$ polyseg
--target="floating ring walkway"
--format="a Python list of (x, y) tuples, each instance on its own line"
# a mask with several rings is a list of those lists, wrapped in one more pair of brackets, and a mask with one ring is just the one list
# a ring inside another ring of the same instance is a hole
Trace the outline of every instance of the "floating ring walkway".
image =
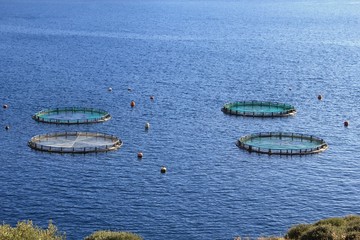
[(240, 102), (229, 103), (225, 104), (221, 110), (225, 113), (228, 114), (241, 116), (258, 117), (281, 117), (294, 115), (296, 112), (294, 106), (287, 104), (275, 102), (253, 101), (244, 101)]
[(324, 151), (328, 148), (327, 144), (323, 139), (308, 135), (292, 133), (272, 132), (253, 134), (241, 137), (236, 143), (238, 147), (248, 150), (249, 152), (253, 152), (265, 154), (290, 155), (304, 155), (318, 153)]
[(94, 123), (103, 122), (112, 118), (109, 113), (103, 110), (99, 109), (89, 108), (68, 107), (66, 108), (59, 108), (42, 110), (31, 117), (37, 121), (46, 123), (65, 124), (79, 124)]

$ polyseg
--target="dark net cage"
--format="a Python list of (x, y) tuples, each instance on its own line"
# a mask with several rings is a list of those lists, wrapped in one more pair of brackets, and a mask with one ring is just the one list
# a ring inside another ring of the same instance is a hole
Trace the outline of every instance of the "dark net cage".
[(33, 119), (39, 122), (49, 123), (62, 124), (79, 124), (94, 123), (103, 122), (111, 119), (111, 115), (106, 111), (99, 109), (92, 108), (70, 107), (61, 108), (47, 109), (41, 111), (37, 113), (32, 116)]
[(256, 101), (244, 101), (240, 102), (229, 103), (225, 104), (221, 110), (225, 113), (228, 114), (241, 116), (258, 117), (282, 117), (294, 115), (296, 113), (296, 109), (291, 105), (283, 103), (274, 102)]
[(328, 147), (328, 145), (323, 139), (308, 135), (293, 133), (271, 132), (261, 133), (253, 134), (241, 137), (237, 142), (237, 146), (250, 152), (253, 152), (266, 154), (289, 155), (304, 155), (318, 153), (325, 151)]

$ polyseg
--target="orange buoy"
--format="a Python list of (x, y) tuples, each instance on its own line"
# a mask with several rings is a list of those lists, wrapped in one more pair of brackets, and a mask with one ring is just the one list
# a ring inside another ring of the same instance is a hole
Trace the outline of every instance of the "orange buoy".
[(318, 95), (318, 100), (322, 100), (322, 95)]
[(160, 172), (162, 173), (166, 173), (167, 170), (165, 166), (162, 166)]
[(131, 107), (135, 107), (135, 101), (131, 101), (130, 105)]
[(143, 157), (143, 153), (142, 152), (138, 152), (138, 156), (137, 154), (138, 158), (142, 158)]
[(349, 121), (345, 120), (347, 121), (344, 121), (344, 126), (347, 127), (349, 126)]

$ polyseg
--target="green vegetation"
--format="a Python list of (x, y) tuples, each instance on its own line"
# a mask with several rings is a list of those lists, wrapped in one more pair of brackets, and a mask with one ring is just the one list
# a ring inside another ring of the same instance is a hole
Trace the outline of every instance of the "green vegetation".
[[(294, 226), (290, 228), (284, 237), (261, 237), (257, 240), (360, 240), (360, 216), (351, 215), (341, 218), (330, 218), (322, 220), (312, 224), (299, 224)], [(237, 237), (233, 240), (251, 240), (248, 238), (243, 238)]]
[(9, 225), (0, 225), (0, 239), (3, 240), (32, 240), (36, 239), (47, 240), (61, 240), (66, 239), (65, 235), (60, 234), (55, 226), (50, 222), (49, 223), (48, 228), (44, 230), (39, 228), (38, 227), (33, 225), (32, 221), (20, 221), (22, 222), (18, 222), (16, 227), (12, 227)]
[(343, 218), (332, 218), (321, 220), (313, 224), (300, 224), (290, 228), (286, 235), (285, 234), (285, 239), (298, 240), (360, 240), (360, 216), (347, 216)]
[[(296, 225), (289, 229), (284, 237), (262, 237), (257, 240), (360, 240), (360, 216), (351, 215), (341, 218), (330, 218), (319, 221), (313, 224), (302, 224)], [(0, 225), (0, 240), (32, 240), (36, 239), (43, 240), (65, 240), (66, 238), (65, 234), (59, 233), (56, 227), (50, 222), (47, 229), (41, 229), (38, 227), (33, 225), (32, 221), (22, 221), (18, 223), (16, 227), (12, 227), (6, 224)], [(97, 231), (86, 237), (84, 240), (144, 240), (141, 236), (128, 232), (101, 231)], [(240, 240), (240, 237), (235, 237), (234, 240)], [(246, 240), (250, 238), (242, 238)]]
[(85, 240), (142, 240), (143, 238), (138, 235), (132, 233), (126, 232), (122, 232), (104, 231), (98, 231), (85, 238)]

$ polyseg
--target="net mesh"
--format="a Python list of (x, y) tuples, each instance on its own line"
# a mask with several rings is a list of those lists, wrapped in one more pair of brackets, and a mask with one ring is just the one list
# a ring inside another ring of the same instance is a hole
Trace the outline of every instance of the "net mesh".
[(63, 133), (52, 133), (43, 135), (39, 135), (35, 136), (29, 141), (28, 145), (32, 148), (38, 150), (52, 152), (59, 152), (63, 153), (70, 152), (75, 153), (98, 152), (114, 150), (118, 149), (122, 144), (121, 140), (116, 137), (112, 135), (108, 135), (100, 133), (80, 132), (67, 132)]

